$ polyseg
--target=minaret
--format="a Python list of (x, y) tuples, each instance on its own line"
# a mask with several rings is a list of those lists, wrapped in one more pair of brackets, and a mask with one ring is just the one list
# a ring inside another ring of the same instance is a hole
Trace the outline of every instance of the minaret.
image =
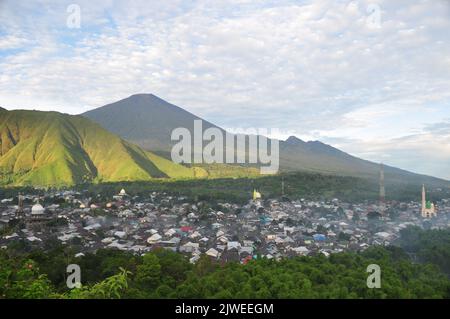
[(425, 216), (426, 210), (426, 193), (424, 184), (423, 183), (422, 190), (422, 216)]
[(282, 196), (286, 195), (285, 194), (285, 189), (284, 176), (282, 176), (281, 186), (282, 190)]
[(23, 217), (23, 212), (24, 214), (23, 207), (23, 201), (24, 199), (22, 193), (19, 192), (18, 197), (18, 207), (16, 212), (16, 216), (19, 218)]
[(385, 209), (385, 192), (384, 173), (384, 169), (383, 164), (380, 164), (380, 179), (379, 184), (380, 188), (379, 193), (380, 199), (379, 197), (380, 205), (380, 214), (382, 214), (383, 216)]

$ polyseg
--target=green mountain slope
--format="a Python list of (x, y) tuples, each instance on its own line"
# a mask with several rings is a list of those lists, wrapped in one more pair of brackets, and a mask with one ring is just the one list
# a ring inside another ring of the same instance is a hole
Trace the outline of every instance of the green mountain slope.
[(37, 186), (66, 185), (88, 182), (101, 182), (147, 180), (166, 177), (186, 178), (195, 177), (194, 169), (173, 163), (126, 141), (107, 131), (95, 123), (81, 116), (74, 116), (53, 112), (27, 111), (23, 110), (9, 111), (2, 109), (0, 113), (0, 185), (33, 185)]

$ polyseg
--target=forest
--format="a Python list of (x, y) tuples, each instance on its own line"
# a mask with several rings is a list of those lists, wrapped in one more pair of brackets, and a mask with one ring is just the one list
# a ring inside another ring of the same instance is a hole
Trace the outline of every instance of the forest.
[(420, 262), (428, 262), (437, 265), (440, 269), (443, 272), (450, 276), (450, 230), (446, 229), (434, 230), (424, 230), (417, 227), (409, 227), (401, 231), (401, 236), (398, 243), (411, 257), (414, 260)]
[[(99, 250), (94, 254), (89, 253), (77, 258), (69, 246), (54, 245), (45, 251), (26, 250), (23, 244), (18, 243), (0, 251), (0, 298), (112, 299), (121, 298), (240, 298), (248, 299), (307, 298), (393, 299), (404, 298), (450, 298), (449, 255), (450, 230), (423, 230), (416, 228), (410, 228), (403, 231), (398, 246), (372, 247), (361, 253), (340, 253), (326, 257), (321, 255), (273, 260), (257, 258), (245, 264), (233, 263), (223, 264), (204, 256), (193, 266), (184, 255), (167, 250), (157, 249), (143, 256), (139, 256), (117, 250)], [(71, 290), (66, 287), (66, 267), (69, 263), (80, 265), (82, 286)], [(372, 263), (381, 267), (381, 289), (371, 289), (367, 288), (367, 267)]]
[[(302, 198), (316, 200), (329, 200), (335, 198), (348, 202), (371, 201), (377, 201), (379, 197), (379, 186), (378, 181), (364, 178), (323, 174), (306, 172), (297, 172), (268, 176), (187, 180), (180, 180), (170, 181), (158, 180), (142, 182), (121, 182), (77, 185), (70, 188), (93, 198), (109, 198), (124, 187), (129, 195), (146, 198), (150, 192), (161, 192), (184, 197), (188, 200), (197, 202), (201, 200), (205, 200), (210, 202), (225, 201), (241, 204), (247, 202), (251, 196), (253, 189), (257, 189), (262, 194), (263, 198), (282, 198), (282, 182), (284, 182), (284, 196), (290, 198)], [(421, 185), (401, 184), (386, 184), (387, 195), (385, 199), (400, 201), (420, 200)], [(19, 192), (30, 194), (40, 193), (44, 194), (53, 189), (34, 189), (30, 187), (13, 187), (11, 188), (0, 188), (0, 198), (16, 197)], [(450, 189), (443, 189), (433, 188), (428, 190), (429, 200), (436, 201), (450, 196)], [(65, 190), (64, 187), (57, 190)]]

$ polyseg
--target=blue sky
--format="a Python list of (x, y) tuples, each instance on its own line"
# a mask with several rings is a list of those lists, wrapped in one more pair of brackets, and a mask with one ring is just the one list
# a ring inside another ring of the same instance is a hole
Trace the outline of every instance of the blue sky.
[[(321, 140), (357, 156), (414, 171), (450, 179), (450, 37), (450, 2), (446, 0), (412, 1), (405, 0), (387, 1), (249, 1), (245, 0), (175, 1), (16, 1), (2, 0), (0, 6), (0, 105), (9, 109), (21, 108), (59, 111), (76, 114), (137, 93), (153, 93), (223, 127), (238, 128), (279, 128), (279, 138), (295, 135), (306, 140)], [(74, 3), (80, 7), (80, 28), (69, 28), (67, 7)]]

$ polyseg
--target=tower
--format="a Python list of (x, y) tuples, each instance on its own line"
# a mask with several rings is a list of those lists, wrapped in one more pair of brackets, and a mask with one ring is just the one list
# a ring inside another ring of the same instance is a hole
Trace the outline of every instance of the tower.
[(16, 212), (16, 217), (18, 218), (22, 218), (24, 214), (23, 207), (24, 198), (22, 194), (22, 193), (19, 192), (18, 197), (18, 204)]
[(282, 196), (286, 195), (285, 194), (285, 189), (284, 176), (282, 176), (281, 187), (282, 192)]
[(422, 217), (424, 214), (424, 212), (426, 208), (426, 194), (425, 187), (426, 186), (422, 185), (422, 202), (421, 206), (422, 210)]
[(383, 164), (380, 164), (380, 171), (379, 190), (379, 198), (380, 214), (382, 214), (383, 216), (385, 209), (385, 197), (386, 193), (385, 192), (384, 173), (384, 169)]

